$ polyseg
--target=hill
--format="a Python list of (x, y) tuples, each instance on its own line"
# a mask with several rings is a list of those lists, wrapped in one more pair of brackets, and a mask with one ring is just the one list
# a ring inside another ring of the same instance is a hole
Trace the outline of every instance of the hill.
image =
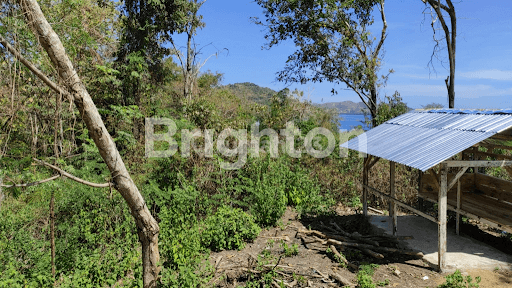
[(363, 110), (367, 110), (367, 108), (363, 102), (359, 102), (357, 103), (350, 101), (344, 101), (342, 102), (333, 102), (318, 104), (319, 107), (321, 107), (329, 109), (334, 109), (338, 110), (340, 114), (363, 114)]
[(277, 93), (277, 92), (269, 88), (265, 87), (261, 87), (253, 83), (247, 82), (241, 83), (229, 84), (224, 87), (229, 89), (236, 95), (242, 99), (246, 99), (255, 102), (259, 104), (267, 105), (270, 103), (270, 99), (273, 95)]

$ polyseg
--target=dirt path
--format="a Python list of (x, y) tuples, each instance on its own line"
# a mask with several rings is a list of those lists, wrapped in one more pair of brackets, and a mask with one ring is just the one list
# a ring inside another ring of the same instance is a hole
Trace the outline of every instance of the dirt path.
[[(210, 260), (216, 269), (215, 278), (211, 282), (217, 287), (264, 287), (262, 283), (267, 279), (265, 287), (278, 287), (278, 281), (284, 281), (286, 287), (343, 287), (340, 283), (332, 278), (331, 274), (337, 274), (349, 282), (354, 288), (358, 282), (357, 278), (358, 270), (344, 267), (336, 262), (326, 251), (326, 246), (319, 243), (304, 243), (297, 234), (299, 230), (311, 229), (322, 231), (321, 223), (334, 220), (345, 231), (351, 233), (356, 231), (364, 236), (374, 232), (371, 226), (361, 215), (357, 215), (349, 209), (342, 208), (338, 209), (338, 215), (322, 219), (297, 219), (297, 214), (289, 208), (283, 217), (280, 226), (262, 231), (258, 238), (240, 251), (223, 251), (211, 254)], [(354, 249), (347, 249), (341, 252), (350, 263), (359, 266), (371, 263), (375, 264), (374, 268), (373, 283), (383, 285), (378, 287), (435, 287), (445, 281), (444, 276), (434, 271), (428, 264), (421, 260), (398, 254), (386, 254), (384, 259), (378, 259), (365, 255)], [(508, 271), (489, 271), (477, 270), (468, 272), (474, 279), (477, 275), (483, 277), (479, 287), (512, 287), (512, 274)]]

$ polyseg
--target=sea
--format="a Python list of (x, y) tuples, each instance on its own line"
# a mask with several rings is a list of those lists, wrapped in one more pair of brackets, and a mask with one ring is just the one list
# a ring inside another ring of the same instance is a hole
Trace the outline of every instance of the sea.
[(349, 131), (358, 127), (358, 126), (362, 126), (363, 130), (369, 130), (369, 128), (364, 122), (364, 115), (362, 114), (340, 114), (341, 119), (340, 122), (340, 129)]

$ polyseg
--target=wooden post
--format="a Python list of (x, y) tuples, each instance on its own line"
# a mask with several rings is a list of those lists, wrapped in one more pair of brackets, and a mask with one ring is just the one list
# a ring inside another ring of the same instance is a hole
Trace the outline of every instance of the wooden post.
[[(418, 190), (418, 196), (420, 196), (422, 192), (423, 171), (419, 170), (418, 183), (419, 183)], [(424, 211), (423, 197), (418, 197), (418, 205), (417, 209), (420, 211)]]
[[(461, 208), (461, 190), (460, 177), (457, 181), (457, 202), (456, 221), (456, 234), (459, 235), (460, 235), (460, 223), (462, 219), (461, 218), (460, 210)], [(460, 153), (460, 160), (463, 161), (465, 160), (464, 151)], [(465, 171), (466, 172), (468, 169), (465, 170)]]
[(446, 238), (447, 216), (447, 178), (448, 170), (446, 164), (441, 164), (440, 174), (440, 189), (438, 197), (438, 219), (439, 223), (438, 228), (438, 269), (441, 273), (445, 267), (445, 257), (447, 245)]
[(458, 179), (457, 182), (457, 202), (456, 221), (456, 234), (459, 235), (460, 227), (460, 220), (461, 214), (460, 216), (461, 202), (461, 188), (460, 179)]
[(364, 216), (367, 216), (368, 211), (367, 202), (368, 194), (368, 190), (366, 187), (368, 184), (368, 172), (367, 165), (370, 159), (369, 157), (366, 157), (363, 162), (363, 200), (362, 198), (363, 206), (363, 212)]
[[(392, 219), (392, 230), (394, 237), (397, 233), (397, 219), (396, 208), (397, 208), (396, 204), (394, 200), (390, 200), (390, 215)], [(396, 199), (395, 194), (395, 162), (391, 161), (390, 162), (390, 196)]]

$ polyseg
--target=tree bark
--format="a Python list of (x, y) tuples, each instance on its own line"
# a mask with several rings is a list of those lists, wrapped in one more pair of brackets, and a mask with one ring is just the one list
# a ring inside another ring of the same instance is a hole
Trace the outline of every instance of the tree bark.
[(70, 61), (58, 36), (53, 30), (47, 21), (36, 0), (20, 0), (20, 4), (30, 27), (49, 56), (59, 75), (72, 97), (74, 102), (81, 114), (92, 138), (97, 146), (100, 154), (110, 170), (115, 189), (119, 191), (129, 206), (137, 226), (139, 239), (142, 244), (143, 276), (144, 287), (156, 287), (160, 269), (157, 265), (159, 261), (158, 240), (159, 228), (158, 224), (151, 214), (141, 194), (129, 174), (121, 157), (98, 112), (96, 107)]

